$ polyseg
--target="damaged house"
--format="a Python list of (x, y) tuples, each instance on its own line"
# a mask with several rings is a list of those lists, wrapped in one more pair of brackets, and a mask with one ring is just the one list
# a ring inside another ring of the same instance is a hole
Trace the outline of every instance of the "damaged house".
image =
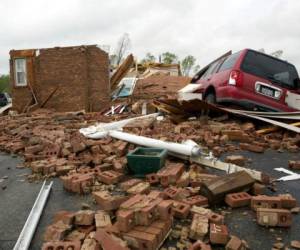
[(24, 112), (39, 108), (44, 108), (53, 109), (57, 111), (76, 111), (80, 110), (91, 111), (99, 111), (110, 101), (109, 96), (110, 92), (109, 73), (109, 61), (108, 54), (95, 45), (90, 45), (86, 46), (60, 47), (41, 49), (10, 50), (10, 73), (12, 88), (13, 109), (19, 112)]

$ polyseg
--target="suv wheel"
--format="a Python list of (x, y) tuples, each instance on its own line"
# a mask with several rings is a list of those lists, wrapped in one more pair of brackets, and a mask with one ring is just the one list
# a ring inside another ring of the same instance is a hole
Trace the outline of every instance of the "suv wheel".
[(204, 100), (209, 103), (215, 104), (216, 102), (216, 97), (214, 93), (209, 93), (205, 96)]

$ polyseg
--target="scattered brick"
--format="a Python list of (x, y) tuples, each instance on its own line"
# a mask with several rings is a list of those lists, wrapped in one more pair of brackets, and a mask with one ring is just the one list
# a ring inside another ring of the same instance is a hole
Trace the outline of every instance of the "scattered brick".
[(251, 201), (251, 198), (252, 196), (245, 192), (238, 192), (240, 193), (235, 193), (227, 194), (225, 198), (225, 200), (226, 204), (233, 208), (241, 207), (245, 206), (249, 206)]
[(291, 160), (288, 162), (289, 168), (297, 170), (300, 170), (300, 161), (291, 161)]
[(128, 193), (132, 195), (139, 194), (145, 194), (149, 193), (150, 189), (150, 184), (147, 182), (141, 182), (131, 187), (127, 190), (127, 194)]
[(157, 174), (153, 173), (149, 174), (147, 174), (146, 177), (146, 181), (149, 182), (152, 186), (152, 184), (156, 184), (159, 183), (159, 178)]
[(103, 211), (97, 211), (95, 214), (95, 222), (96, 228), (101, 228), (105, 227), (110, 226), (112, 225), (110, 216), (107, 212)]
[(245, 164), (247, 159), (244, 156), (240, 155), (231, 155), (229, 157), (228, 155), (225, 159), (225, 162), (235, 164), (240, 166), (244, 166)]
[(240, 143), (239, 145), (242, 150), (246, 150), (252, 152), (259, 153), (263, 153), (265, 150), (265, 148), (261, 146), (252, 144), (244, 143)]
[(259, 225), (266, 226), (271, 226), (286, 227), (290, 227), (292, 222), (292, 216), (290, 211), (286, 209), (280, 209), (262, 208), (257, 208), (257, 221)]
[(47, 227), (45, 232), (44, 235), (44, 241), (58, 241), (63, 240), (66, 235), (70, 230), (71, 228), (70, 226), (65, 224), (61, 221), (59, 221)]
[(94, 220), (95, 212), (91, 210), (81, 210), (75, 213), (75, 222), (73, 222), (77, 225), (83, 225), (88, 226), (93, 224), (94, 222)]
[(42, 249), (43, 250), (51, 250), (55, 249), (64, 250), (71, 250), (69, 249), (76, 250), (81, 250), (81, 245), (80, 241), (75, 241), (77, 242), (71, 241), (66, 242), (60, 241), (55, 241), (53, 242), (48, 242), (43, 244)]
[(107, 210), (108, 211), (118, 209), (121, 204), (128, 199), (128, 197), (121, 195), (112, 195), (107, 191), (96, 191), (98, 192), (93, 192), (93, 196), (98, 204), (100, 205), (103, 210)]
[(225, 249), (226, 250), (246, 250), (246, 248), (244, 246), (243, 242), (237, 237), (232, 235), (228, 243), (226, 244)]
[(193, 217), (192, 224), (191, 223), (190, 233), (189, 235), (191, 239), (198, 240), (202, 240), (208, 232), (208, 218), (200, 215), (199, 214), (195, 214)]
[(281, 204), (282, 208), (291, 209), (297, 206), (297, 200), (290, 194), (281, 194), (277, 197), (279, 197), (281, 201)]
[(219, 225), (211, 223), (210, 226), (210, 242), (213, 244), (217, 244), (226, 245), (229, 239), (229, 234), (228, 229), (226, 225)]
[(174, 217), (178, 218), (183, 219), (187, 218), (188, 215), (190, 210), (190, 205), (180, 202), (174, 202), (173, 205), (173, 211)]
[(123, 176), (124, 175), (120, 173), (112, 170), (110, 170), (108, 171), (100, 172), (97, 176), (98, 180), (106, 184), (111, 185), (109, 184), (114, 184), (119, 182)]
[(80, 250), (100, 250), (100, 247), (98, 243), (95, 239), (85, 239), (82, 245)]
[(274, 197), (263, 195), (259, 195), (257, 196), (253, 196), (251, 200), (251, 208), (256, 211), (259, 208), (281, 208), (282, 206), (281, 199), (278, 197)]
[(142, 180), (138, 179), (130, 179), (126, 181), (125, 181), (120, 184), (121, 189), (124, 191), (126, 191), (133, 186), (137, 184), (142, 182)]
[(211, 246), (206, 244), (203, 242), (199, 240), (196, 241), (196, 242), (191, 245), (188, 249), (189, 250), (211, 250)]

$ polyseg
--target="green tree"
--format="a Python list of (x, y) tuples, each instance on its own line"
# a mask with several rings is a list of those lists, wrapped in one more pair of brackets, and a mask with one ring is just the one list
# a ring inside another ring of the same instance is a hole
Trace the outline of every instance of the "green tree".
[(162, 62), (166, 64), (168, 64), (177, 63), (178, 61), (178, 57), (174, 54), (170, 52), (166, 52), (162, 54)]
[(187, 56), (182, 60), (181, 65), (182, 74), (185, 76), (189, 76), (192, 68), (193, 68), (196, 62), (196, 58), (194, 56), (190, 55)]
[(200, 65), (197, 64), (194, 68), (193, 71), (193, 73), (197, 73), (200, 69), (201, 68)]
[(9, 75), (3, 75), (1, 76), (0, 77), (0, 93), (3, 92), (10, 92), (9, 86), (10, 88), (9, 79)]
[(141, 60), (142, 65), (143, 64), (148, 63), (154, 63), (156, 61), (156, 57), (152, 54), (149, 52), (148, 52), (145, 57), (145, 58)]

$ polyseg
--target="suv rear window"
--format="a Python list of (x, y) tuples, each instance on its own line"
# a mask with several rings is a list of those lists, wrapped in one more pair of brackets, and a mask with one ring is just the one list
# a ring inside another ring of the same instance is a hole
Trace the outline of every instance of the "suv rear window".
[(295, 80), (298, 76), (296, 69), (293, 65), (288, 63), (260, 53), (253, 51), (248, 51), (242, 63), (241, 68), (244, 72), (258, 76), (267, 79), (276, 84), (290, 88), (295, 88)]
[(222, 65), (221, 66), (218, 72), (219, 72), (230, 69), (233, 67), (239, 57), (241, 53), (241, 51), (236, 53), (235, 53), (226, 58)]

